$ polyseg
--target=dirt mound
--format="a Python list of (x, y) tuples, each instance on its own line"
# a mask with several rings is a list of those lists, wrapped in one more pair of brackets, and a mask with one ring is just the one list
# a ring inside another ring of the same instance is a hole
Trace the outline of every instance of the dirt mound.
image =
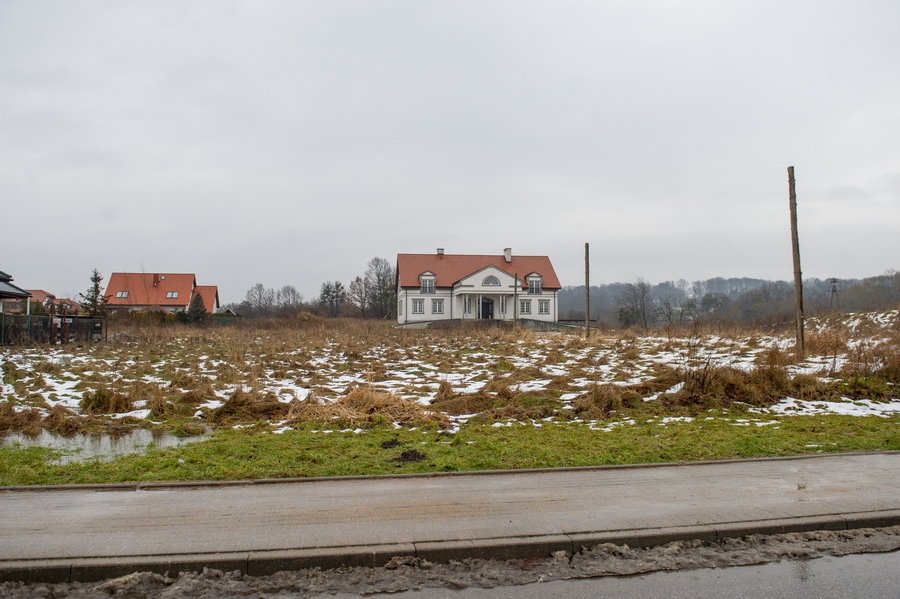
[(388, 461), (388, 462), (405, 463), (411, 463), (423, 461), (428, 459), (426, 455), (415, 449), (402, 451), (399, 456)]

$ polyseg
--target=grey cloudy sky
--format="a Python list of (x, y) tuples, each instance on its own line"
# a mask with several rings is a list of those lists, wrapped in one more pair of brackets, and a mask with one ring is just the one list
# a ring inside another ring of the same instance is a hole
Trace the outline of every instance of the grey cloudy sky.
[(296, 286), (309, 300), (325, 280), (350, 281), (376, 255), (393, 261), (397, 253), (447, 252), (549, 254), (564, 285), (583, 283), (583, 243), (591, 242), (593, 282), (746, 276), (790, 280), (791, 268), (786, 166), (796, 166), (804, 275), (862, 278), (900, 267), (900, 5), (896, 0), (600, 1), (383, 1), (183, 2), (0, 0), (0, 266), (21, 286), (67, 295), (86, 290), (91, 271), (196, 272), (199, 284), (218, 284), (222, 302), (239, 301), (253, 284)]

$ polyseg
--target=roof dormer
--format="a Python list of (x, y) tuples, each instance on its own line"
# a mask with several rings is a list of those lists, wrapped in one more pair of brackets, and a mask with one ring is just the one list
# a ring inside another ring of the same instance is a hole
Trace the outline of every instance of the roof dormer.
[(420, 291), (423, 294), (433, 294), (435, 291), (435, 287), (436, 275), (430, 271), (425, 271), (419, 275)]

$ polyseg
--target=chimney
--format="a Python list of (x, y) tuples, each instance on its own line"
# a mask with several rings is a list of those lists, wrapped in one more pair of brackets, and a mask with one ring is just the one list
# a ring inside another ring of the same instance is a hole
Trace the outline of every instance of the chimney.
[(444, 248), (437, 248), (437, 255), (441, 256), (444, 255)]
[(511, 263), (512, 259), (511, 250), (511, 248), (505, 248), (504, 251), (504, 258), (507, 263)]

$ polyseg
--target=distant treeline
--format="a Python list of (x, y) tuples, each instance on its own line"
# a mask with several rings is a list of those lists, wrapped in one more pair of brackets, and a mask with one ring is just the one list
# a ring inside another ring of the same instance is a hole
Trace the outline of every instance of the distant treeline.
[(375, 257), (369, 261), (363, 274), (357, 277), (346, 286), (341, 281), (327, 281), (322, 283), (319, 297), (308, 300), (291, 284), (277, 289), (265, 287), (261, 282), (248, 289), (243, 302), (226, 304), (223, 308), (247, 318), (293, 318), (314, 315), (325, 317), (348, 317), (390, 319), (395, 317), (396, 294), (395, 290), (396, 270), (386, 259)]
[[(794, 318), (795, 302), (793, 283), (749, 278), (714, 278), (690, 283), (684, 279), (653, 284), (639, 278), (634, 283), (613, 283), (590, 287), (591, 318), (608, 325), (653, 327), (673, 324), (738, 322), (742, 323), (773, 324), (790, 321)], [(861, 279), (804, 279), (804, 307), (807, 317), (834, 312), (853, 312), (897, 309), (900, 304), (900, 272), (891, 270), (882, 275)], [(584, 319), (584, 290), (583, 286), (564, 287), (559, 294), (559, 312), (562, 319)]]

